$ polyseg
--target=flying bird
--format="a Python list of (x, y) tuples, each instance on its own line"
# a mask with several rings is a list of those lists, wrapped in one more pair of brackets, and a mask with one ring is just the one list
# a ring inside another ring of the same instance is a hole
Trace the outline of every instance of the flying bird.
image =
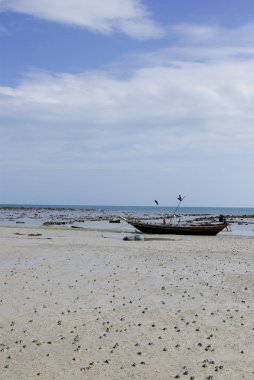
[(158, 201), (156, 200), (153, 201), (158, 205), (159, 205)]

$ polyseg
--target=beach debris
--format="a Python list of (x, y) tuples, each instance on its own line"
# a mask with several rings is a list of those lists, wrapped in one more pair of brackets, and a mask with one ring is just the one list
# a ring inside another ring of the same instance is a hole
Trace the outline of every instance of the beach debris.
[(123, 240), (128, 241), (144, 241), (144, 236), (140, 234), (137, 234), (133, 235), (128, 235), (124, 236)]
[(70, 222), (62, 221), (58, 221), (60, 222), (54, 221), (46, 221), (48, 222), (44, 222), (43, 225), (44, 226), (59, 225), (64, 225), (69, 223)]

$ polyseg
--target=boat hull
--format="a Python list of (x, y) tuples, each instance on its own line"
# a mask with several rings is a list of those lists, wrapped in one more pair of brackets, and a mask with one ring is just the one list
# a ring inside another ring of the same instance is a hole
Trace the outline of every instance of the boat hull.
[(216, 235), (229, 225), (227, 223), (209, 224), (196, 225), (180, 226), (166, 225), (154, 224), (139, 222), (131, 220), (126, 221), (135, 228), (143, 233), (148, 234), (164, 234), (187, 235), (193, 235), (214, 236)]

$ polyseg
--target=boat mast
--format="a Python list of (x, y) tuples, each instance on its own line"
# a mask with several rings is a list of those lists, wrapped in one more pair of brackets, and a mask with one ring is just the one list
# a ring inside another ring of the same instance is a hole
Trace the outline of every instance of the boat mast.
[(171, 218), (169, 223), (171, 224), (176, 212), (178, 209), (183, 200), (184, 200), (185, 196), (182, 197), (180, 194), (177, 199), (179, 200), (179, 202), (172, 214)]

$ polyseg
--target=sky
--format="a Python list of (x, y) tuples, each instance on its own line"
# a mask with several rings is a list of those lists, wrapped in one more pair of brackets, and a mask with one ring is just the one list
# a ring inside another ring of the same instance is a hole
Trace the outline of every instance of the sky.
[(155, 198), (162, 205), (175, 206), (178, 194), (186, 195), (184, 206), (254, 207), (254, 4), (253, 0), (47, 0), (0, 0), (0, 204), (147, 205), (152, 205)]

